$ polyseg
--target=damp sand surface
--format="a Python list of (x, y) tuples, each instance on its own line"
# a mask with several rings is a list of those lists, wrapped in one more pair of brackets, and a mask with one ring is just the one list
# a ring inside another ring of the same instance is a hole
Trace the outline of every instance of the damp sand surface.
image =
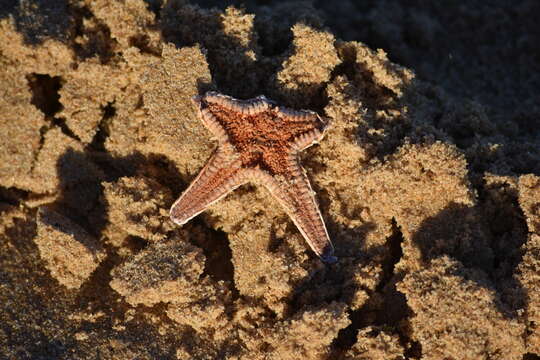
[[(0, 357), (8, 359), (458, 359), (540, 359), (540, 65), (535, 0), (498, 5), (378, 1), (340, 1), (332, 5), (298, 0), (274, 5), (250, 0), (225, 7), (211, 1), (32, 1), (0, 5)], [(315, 110), (332, 122), (324, 140), (301, 153), (301, 160), (311, 182), (340, 262), (325, 266), (311, 251), (295, 226), (264, 187), (244, 185), (180, 228), (169, 220), (168, 210), (215, 150), (215, 142), (199, 120), (190, 98), (214, 89), (237, 98), (251, 98), (262, 94), (288, 107)]]

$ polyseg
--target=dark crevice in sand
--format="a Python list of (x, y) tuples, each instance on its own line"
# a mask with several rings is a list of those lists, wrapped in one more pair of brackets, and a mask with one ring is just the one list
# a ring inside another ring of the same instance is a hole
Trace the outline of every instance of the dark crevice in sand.
[(114, 57), (114, 48), (117, 41), (111, 37), (111, 33), (109, 27), (102, 21), (96, 18), (92, 12), (87, 6), (81, 4), (71, 5), (71, 10), (73, 14), (74, 22), (74, 34), (73, 39), (78, 41), (73, 41), (72, 46), (79, 58), (84, 61), (97, 55), (103, 65), (107, 63)]
[(46, 119), (49, 123), (49, 125), (43, 126), (40, 130), (41, 137), (40, 142), (40, 146), (36, 154), (39, 154), (39, 151), (43, 145), (44, 136), (46, 132), (55, 126), (61, 129), (64, 134), (80, 142), (80, 138), (66, 125), (64, 118), (54, 116), (62, 109), (62, 105), (59, 100), (60, 96), (59, 91), (62, 86), (62, 78), (59, 76), (52, 77), (47, 74), (41, 74), (33, 73), (26, 76), (32, 93), (32, 98), (31, 103), (44, 113)]
[(314, 96), (310, 98), (309, 104), (305, 107), (320, 114), (324, 114), (324, 109), (328, 104), (330, 100), (327, 93), (326, 89), (331, 80), (329, 82), (322, 84), (320, 88)]
[(148, 240), (145, 239), (141, 237), (132, 235), (129, 235), (125, 240), (122, 246), (128, 248), (132, 253), (136, 254), (145, 249), (149, 244)]
[(385, 271), (383, 279), (379, 285), (378, 289), (382, 295), (382, 304), (377, 312), (376, 321), (376, 325), (385, 328), (389, 327), (395, 330), (399, 337), (399, 341), (403, 348), (406, 359), (421, 359), (421, 344), (412, 340), (406, 330), (408, 318), (411, 316), (412, 312), (408, 305), (405, 295), (396, 289), (396, 284), (403, 279), (405, 275), (402, 271), (395, 273), (395, 266), (401, 259), (403, 255), (402, 244), (404, 240), (403, 234), (394, 217), (392, 220), (392, 234), (388, 240), (388, 245), (390, 249), (390, 259), (385, 266)]
[(161, 49), (152, 47), (150, 43), (151, 42), (150, 37), (144, 34), (139, 34), (134, 36), (130, 37), (129, 42), (130, 45), (135, 47), (137, 48), (143, 53), (149, 54), (158, 57), (162, 56), (161, 55)]
[(404, 354), (406, 360), (418, 360), (422, 359), (422, 348), (421, 344), (417, 341), (411, 341), (405, 349)]
[(327, 359), (330, 360), (335, 358), (339, 358), (338, 354), (342, 355), (350, 349), (356, 342), (359, 329), (363, 327), (361, 324), (361, 320), (357, 313), (362, 310), (358, 310), (354, 311), (348, 311), (348, 317), (351, 322), (346, 328), (339, 330), (337, 337), (333, 341), (331, 346), (333, 350)]
[(403, 255), (403, 251), (401, 245), (403, 243), (404, 239), (403, 235), (395, 219), (396, 218), (392, 218), (392, 234), (387, 240), (387, 244), (389, 249), (389, 254), (386, 261), (383, 265), (384, 272), (380, 282), (377, 286), (376, 291), (380, 291), (386, 287), (396, 276), (395, 272), (394, 272), (396, 264), (398, 263)]
[(107, 105), (102, 108), (103, 112), (103, 116), (98, 124), (96, 133), (93, 138), (91, 142), (88, 146), (89, 149), (96, 151), (106, 152), (105, 145), (104, 145), (106, 140), (109, 135), (109, 127), (112, 120), (116, 113), (116, 109), (114, 106), (114, 101), (112, 102), (108, 102)]
[(40, 128), (40, 137), (39, 144), (30, 168), (30, 174), (33, 171), (38, 157), (44, 145), (45, 137), (46, 133), (54, 127), (59, 127), (64, 134), (79, 141), (80, 140), (67, 126), (64, 119), (54, 116), (62, 109), (62, 105), (59, 100), (60, 96), (59, 91), (62, 86), (62, 78), (59, 76), (52, 77), (47, 74), (42, 74), (32, 73), (26, 76), (32, 95), (31, 103), (45, 115), (45, 120), (48, 122)]
[(113, 117), (116, 113), (116, 109), (114, 106), (114, 102), (109, 102), (103, 109), (104, 112), (102, 121), (104, 121)]
[[(6, 188), (0, 185), (0, 203), (8, 204), (14, 206), (18, 206), (22, 201), (28, 197), (28, 192), (14, 188)], [(2, 211), (0, 208), (0, 213)]]
[[(78, 38), (82, 38), (85, 34), (85, 30), (83, 24), (84, 20), (89, 19), (93, 16), (92, 12), (88, 9), (88, 7), (81, 4), (80, 6), (72, 6), (71, 10), (73, 14), (74, 22), (73, 40)], [(80, 58), (83, 59), (89, 58), (90, 52), (84, 48), (82, 44), (79, 44), (75, 41), (73, 41), (72, 46), (75, 51)]]
[[(356, 343), (359, 330), (367, 326), (372, 325), (373, 318), (372, 314), (374, 309), (369, 299), (363, 306), (356, 310), (348, 310), (348, 317), (351, 323), (347, 326), (339, 331), (337, 337), (332, 342), (331, 348), (338, 353), (343, 353), (352, 348), (352, 346)], [(372, 292), (370, 295), (371, 299), (380, 295)], [(369, 292), (369, 289), (364, 289), (368, 292)]]
[[(376, 299), (382, 303), (377, 304), (375, 320), (375, 325), (385, 327), (387, 326), (398, 329), (411, 313), (405, 295), (396, 289), (396, 284), (403, 279), (404, 274), (400, 272), (392, 275), (392, 276), (388, 281), (377, 293), (382, 298)], [(400, 332), (400, 338), (403, 343), (409, 342), (406, 336)]]
[(59, 100), (60, 96), (59, 91), (62, 86), (62, 78), (59, 76), (51, 76), (47, 74), (42, 74), (32, 73), (26, 76), (26, 77), (32, 92), (32, 98), (31, 103), (44, 113), (46, 117), (54, 117), (57, 112), (61, 110), (62, 106)]
[(540, 356), (537, 355), (532, 353), (528, 353), (523, 356), (523, 360), (540, 360)]
[[(357, 341), (357, 337), (360, 330), (368, 326), (372, 326), (383, 329), (393, 329), (398, 333), (400, 341), (406, 349), (411, 340), (399, 330), (403, 322), (410, 314), (410, 310), (407, 305), (405, 296), (396, 289), (396, 283), (403, 278), (404, 274), (394, 272), (395, 265), (399, 262), (403, 254), (402, 253), (401, 245), (404, 240), (401, 232), (394, 219), (392, 222), (392, 234), (387, 241), (387, 250), (389, 254), (383, 262), (383, 274), (380, 282), (376, 287), (375, 291), (370, 294), (370, 298), (360, 309), (349, 311), (349, 315), (350, 325), (339, 331), (337, 338), (333, 342), (333, 347), (339, 353), (346, 353)], [(335, 357), (332, 354), (329, 359)], [(367, 289), (365, 290), (369, 293), (371, 292)]]
[(79, 142), (81, 141), (80, 137), (73, 132), (68, 126), (66, 123), (66, 119), (61, 117), (54, 117), (51, 119), (53, 125), (61, 129), (62, 133), (67, 136)]
[(518, 266), (522, 263), (525, 250), (523, 246), (527, 241), (528, 231), (525, 214), (519, 204), (517, 190), (501, 183), (498, 187), (486, 186), (478, 189), (479, 199), (479, 208), (482, 209), (490, 232), (491, 246), (494, 255), (493, 257), (492, 270), (488, 273), (501, 296), (501, 300), (509, 307), (512, 317), (516, 317), (518, 312), (526, 306), (527, 296), (526, 291), (516, 277)]
[(267, 250), (271, 253), (278, 253), (283, 247), (287, 246), (287, 244), (283, 236), (277, 236), (276, 233), (274, 225), (272, 225), (269, 236), (270, 238)]
[(227, 282), (229, 287), (233, 294), (234, 299), (239, 298), (239, 293), (234, 284), (234, 267), (232, 261), (232, 253), (227, 235), (222, 231), (209, 228), (201, 219), (196, 218), (192, 220), (194, 227), (198, 227), (199, 231), (190, 232), (189, 242), (201, 249), (206, 258), (203, 275), (207, 275), (216, 281), (222, 280)]
[(355, 51), (351, 48), (345, 47), (338, 51), (338, 55), (341, 61), (341, 63), (336, 66), (333, 70), (331, 74), (331, 80), (330, 82), (334, 80), (337, 76), (341, 75), (345, 76), (350, 80), (354, 79), (356, 71), (355, 67), (357, 55)]
[(46, 124), (42, 126), (41, 126), (39, 130), (40, 136), (39, 143), (37, 148), (35, 152), (35, 156), (33, 157), (29, 172), (30, 173), (32, 173), (36, 165), (38, 156), (42, 149), (44, 145), (45, 140), (45, 136), (48, 130), (50, 130), (50, 124)]
[(129, 309), (129, 305), (122, 301), (122, 297), (116, 292), (111, 290), (109, 284), (112, 279), (111, 272), (115, 267), (121, 263), (123, 259), (118, 256), (111, 247), (101, 242), (106, 251), (106, 257), (98, 266), (86, 281), (82, 285), (78, 292), (75, 304), (82, 310), (89, 310), (94, 312), (103, 311), (112, 318), (121, 318), (125, 312)]

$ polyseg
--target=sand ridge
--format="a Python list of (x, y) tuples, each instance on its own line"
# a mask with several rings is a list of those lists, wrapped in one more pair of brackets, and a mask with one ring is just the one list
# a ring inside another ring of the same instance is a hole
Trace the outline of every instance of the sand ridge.
[[(33, 1), (0, 8), (0, 287), (0, 358), (98, 359), (519, 359), (540, 357), (539, 309), (540, 233), (540, 113), (532, 92), (514, 91), (513, 72), (501, 76), (509, 58), (517, 58), (531, 76), (523, 87), (533, 89), (538, 83), (531, 47), (531, 18), (472, 5), (444, 44), (437, 43), (449, 18), (438, 6), (408, 7), (384, 1), (367, 11), (346, 0), (331, 8), (303, 1), (263, 6), (252, 0), (241, 6), (208, 9), (183, 0), (63, 1)], [(211, 155), (216, 145), (197, 117), (190, 97), (213, 89), (241, 99), (263, 94), (293, 108), (308, 108), (329, 118), (332, 123), (323, 141), (300, 154), (340, 260), (336, 265), (324, 266), (311, 252), (288, 217), (262, 186), (245, 185), (181, 228), (168, 220), (168, 209)], [(461, 74), (455, 69), (471, 65), (465, 55), (484, 44), (497, 20), (502, 27), (519, 22), (522, 39), (512, 54), (499, 39), (484, 47), (485, 54), (504, 54)], [(452, 65), (427, 56), (426, 47), (440, 55), (450, 48), (456, 51)], [(534, 3), (525, 1), (515, 10), (520, 14), (534, 13)], [(460, 42), (469, 29), (476, 27), (470, 48)], [(458, 13), (464, 10), (456, 5), (443, 11)], [(390, 14), (408, 14), (408, 18), (393, 18)], [(337, 12), (343, 21), (336, 25)]]

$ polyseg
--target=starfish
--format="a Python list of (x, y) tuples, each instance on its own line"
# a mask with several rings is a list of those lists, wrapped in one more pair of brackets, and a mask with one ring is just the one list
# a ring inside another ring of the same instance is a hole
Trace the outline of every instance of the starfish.
[(333, 254), (334, 250), (307, 176), (298, 159), (298, 152), (322, 140), (328, 123), (315, 112), (307, 110), (294, 110), (280, 106), (263, 96), (247, 100), (240, 100), (211, 91), (202, 96), (196, 96), (192, 99), (198, 110), (199, 118), (217, 140), (218, 144), (217, 148), (201, 171), (170, 209), (170, 218), (181, 226), (236, 188), (248, 182), (260, 183), (276, 198), (293, 221), (311, 248), (324, 262), (332, 263), (338, 260)]

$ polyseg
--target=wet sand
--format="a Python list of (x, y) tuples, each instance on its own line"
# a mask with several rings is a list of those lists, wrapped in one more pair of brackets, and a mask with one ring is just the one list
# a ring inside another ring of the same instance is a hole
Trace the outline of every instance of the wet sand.
[[(540, 144), (540, 34), (535, 16), (540, 10), (535, 0), (487, 6), (482, 2), (427, 5), (423, 2), (341, 1), (334, 4), (301, 2), (273, 5), (251, 1), (213, 8), (213, 0), (189, 4), (185, 1), (32, 1), (0, 6), (0, 358), (15, 359), (540, 359)], [(263, 94), (284, 106), (315, 110), (332, 122), (324, 140), (300, 154), (313, 188), (340, 262), (326, 266), (312, 252), (293, 223), (264, 187), (244, 185), (180, 228), (169, 220), (168, 210), (211, 155), (216, 145), (198, 118), (190, 97), (213, 89), (241, 99)]]

